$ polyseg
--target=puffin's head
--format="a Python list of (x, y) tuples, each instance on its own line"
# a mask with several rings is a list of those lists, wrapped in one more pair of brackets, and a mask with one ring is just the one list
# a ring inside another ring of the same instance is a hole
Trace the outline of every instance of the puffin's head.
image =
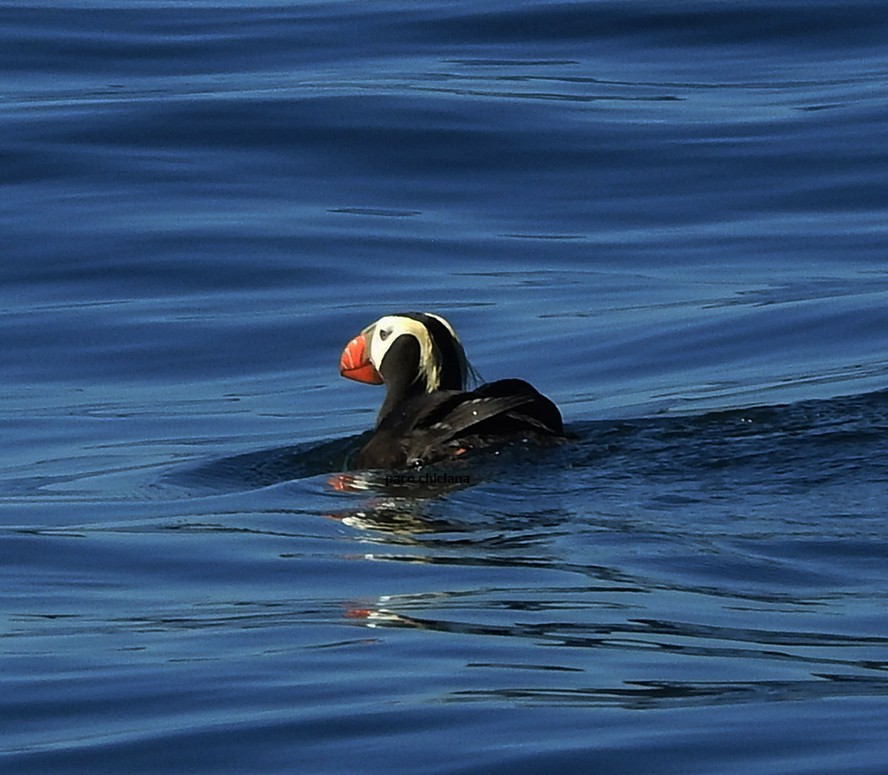
[(403, 386), (417, 384), (425, 393), (440, 389), (464, 389), (471, 369), (466, 359), (463, 347), (451, 324), (440, 316), (430, 313), (407, 312), (383, 317), (366, 328), (348, 343), (341, 356), (340, 372), (343, 377), (370, 384), (395, 383)]

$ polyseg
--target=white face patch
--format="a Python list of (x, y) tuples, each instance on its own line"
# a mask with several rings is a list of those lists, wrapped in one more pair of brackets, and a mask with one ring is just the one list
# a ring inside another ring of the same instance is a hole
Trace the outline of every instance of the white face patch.
[[(438, 389), (440, 383), (440, 365), (438, 361), (440, 354), (436, 353), (434, 345), (428, 330), (422, 323), (412, 318), (396, 315), (384, 316), (363, 331), (368, 341), (369, 359), (378, 372), (383, 360), (391, 345), (401, 335), (411, 335), (418, 341), (420, 348), (419, 376), (424, 377), (428, 392)], [(460, 353), (462, 352), (458, 337), (449, 322), (440, 316), (430, 313), (424, 313), (440, 322), (454, 338)], [(465, 374), (465, 363), (460, 363), (461, 371)]]

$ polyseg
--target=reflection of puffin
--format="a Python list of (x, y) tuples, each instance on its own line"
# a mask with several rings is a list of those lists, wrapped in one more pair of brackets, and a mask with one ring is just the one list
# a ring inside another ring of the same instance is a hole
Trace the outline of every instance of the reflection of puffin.
[(470, 392), (464, 392), (470, 369), (461, 343), (451, 325), (439, 315), (411, 312), (382, 317), (348, 343), (341, 356), (340, 373), (347, 378), (370, 384), (385, 384), (387, 389), (373, 435), (352, 461), (353, 468), (362, 469), (386, 469), (413, 466), (455, 458), (471, 450), (498, 447), (517, 441), (554, 442), (562, 439), (562, 418), (555, 404), (522, 379), (507, 379), (485, 384)]

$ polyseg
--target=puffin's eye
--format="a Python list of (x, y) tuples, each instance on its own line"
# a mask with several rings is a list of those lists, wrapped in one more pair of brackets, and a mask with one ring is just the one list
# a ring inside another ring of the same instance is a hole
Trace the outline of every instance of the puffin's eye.
[(379, 333), (380, 338), (383, 342), (384, 341), (389, 337), (390, 331), (385, 329), (381, 329)]

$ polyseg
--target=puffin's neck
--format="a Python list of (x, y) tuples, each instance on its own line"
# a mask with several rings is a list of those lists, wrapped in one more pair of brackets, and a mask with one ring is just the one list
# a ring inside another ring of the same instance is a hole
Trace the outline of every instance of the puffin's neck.
[(386, 386), (386, 396), (377, 418), (377, 427), (394, 411), (412, 398), (427, 392), (426, 378), (419, 373), (420, 355), (420, 346), (414, 336), (402, 335), (392, 344), (380, 365), (379, 369)]

